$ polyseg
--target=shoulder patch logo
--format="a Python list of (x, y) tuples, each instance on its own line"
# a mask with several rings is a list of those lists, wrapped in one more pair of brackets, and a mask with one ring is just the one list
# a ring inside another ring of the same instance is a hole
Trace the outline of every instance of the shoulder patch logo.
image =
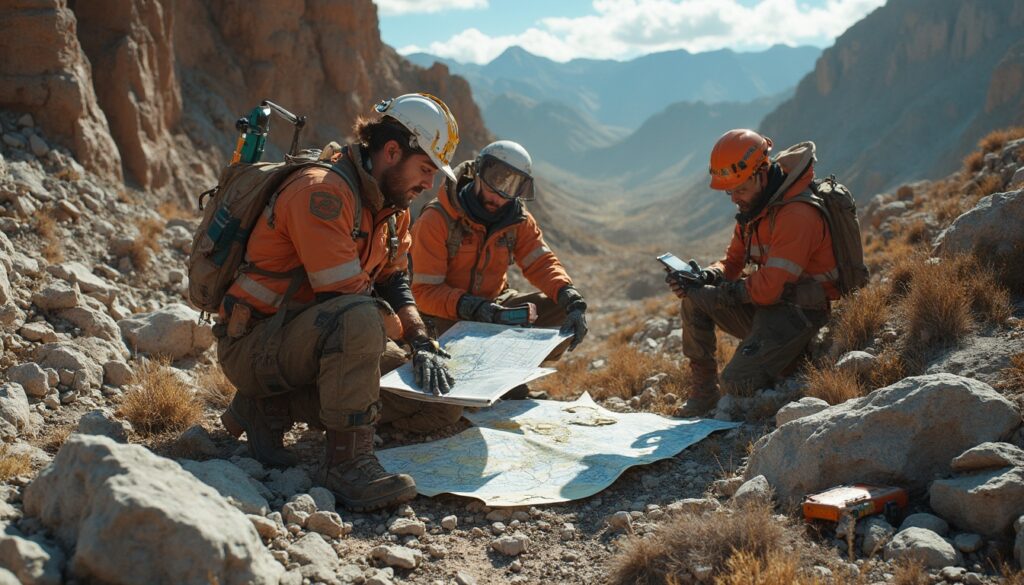
[(315, 192), (310, 195), (309, 206), (310, 213), (319, 218), (326, 220), (333, 220), (339, 217), (342, 207), (342, 202), (339, 196), (326, 192)]

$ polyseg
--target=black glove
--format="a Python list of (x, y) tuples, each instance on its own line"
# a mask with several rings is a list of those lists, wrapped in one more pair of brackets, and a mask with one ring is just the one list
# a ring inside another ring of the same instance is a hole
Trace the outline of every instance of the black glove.
[(582, 296), (572, 285), (567, 285), (558, 292), (558, 304), (566, 312), (566, 318), (560, 330), (563, 335), (572, 334), (572, 340), (568, 349), (572, 351), (583, 341), (589, 330), (585, 313), (587, 305)]
[(457, 313), (459, 318), (463, 320), (482, 322), (494, 322), (495, 315), (504, 308), (499, 304), (493, 302), (485, 298), (466, 294), (461, 296), (457, 305)]
[(710, 269), (706, 268), (702, 269), (698, 263), (695, 260), (691, 259), (688, 263), (693, 269), (695, 273), (699, 275), (700, 281), (699, 286), (707, 285), (716, 286), (722, 282), (724, 278), (724, 276), (721, 270), (717, 268)]
[(435, 395), (447, 394), (454, 385), (455, 381), (443, 359), (450, 359), (451, 355), (439, 347), (436, 341), (428, 338), (424, 338), (411, 343), (413, 350), (413, 367), (415, 384)]

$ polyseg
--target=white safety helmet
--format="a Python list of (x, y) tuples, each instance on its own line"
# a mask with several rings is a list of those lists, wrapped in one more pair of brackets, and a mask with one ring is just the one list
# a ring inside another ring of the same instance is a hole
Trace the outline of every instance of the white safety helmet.
[(424, 151), (438, 169), (442, 170), (452, 181), (457, 180), (450, 166), (454, 152), (459, 142), (458, 126), (454, 117), (448, 107), (437, 97), (423, 93), (411, 93), (382, 101), (374, 107), (377, 112), (396, 120), (412, 133), (409, 146)]
[(535, 195), (532, 174), (532, 159), (524, 147), (514, 141), (501, 140), (489, 144), (481, 150), (476, 160), (477, 175), (485, 184), (504, 198), (511, 199), (519, 198), (528, 201), (533, 200)]

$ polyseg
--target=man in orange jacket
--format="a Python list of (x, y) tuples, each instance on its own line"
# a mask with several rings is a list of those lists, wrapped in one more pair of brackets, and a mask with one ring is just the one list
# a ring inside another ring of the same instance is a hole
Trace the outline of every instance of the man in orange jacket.
[(738, 209), (735, 228), (725, 258), (702, 270), (691, 260), (700, 277), (698, 284), (687, 284), (669, 274), (667, 281), (676, 295), (682, 299), (683, 353), (689, 360), (693, 384), (690, 396), (678, 414), (682, 416), (704, 416), (719, 400), (715, 326), (742, 340), (732, 360), (722, 370), (721, 383), (726, 393), (743, 396), (772, 383), (800, 358), (810, 340), (828, 319), (830, 301), (840, 298), (835, 282), (838, 275), (828, 224), (820, 212), (808, 203), (790, 200), (808, 190), (814, 177), (815, 146), (810, 142), (799, 143), (770, 159), (771, 140), (751, 130), (739, 129), (725, 133), (713, 148), (710, 159), (711, 189), (725, 192)]
[[(475, 160), (466, 161), (455, 168), (455, 181), (449, 181), (437, 199), (428, 204), (413, 226), (412, 264), (413, 268), (412, 289), (419, 305), (439, 335), (459, 320), (513, 324), (507, 317), (509, 307), (529, 305), (534, 325), (541, 327), (561, 327), (564, 334), (572, 334), (569, 350), (574, 350), (587, 334), (586, 303), (560, 262), (544, 241), (541, 230), (523, 202), (534, 199), (532, 158), (519, 143), (503, 140), (487, 145)], [(525, 278), (541, 291), (522, 295), (508, 287), (507, 270), (515, 262)]]
[(436, 393), (445, 393), (454, 382), (445, 365), (446, 355), (428, 335), (411, 294), (406, 257), (411, 241), (409, 203), (432, 184), (438, 169), (453, 177), (449, 162), (459, 139), (455, 119), (441, 100), (425, 94), (407, 94), (378, 104), (379, 120), (359, 120), (354, 128), (359, 140), (335, 153), (323, 153), (333, 167), (307, 166), (289, 176), (253, 230), (246, 249), (246, 264), (227, 292), (215, 333), (218, 337), (218, 358), (225, 373), (239, 390), (221, 419), (230, 433), (247, 435), (250, 450), (257, 459), (274, 466), (294, 465), (296, 458), (283, 448), (283, 435), (295, 420), (326, 429), (326, 446), (321, 481), (351, 510), (370, 510), (409, 500), (417, 494), (410, 476), (385, 472), (373, 452), (374, 425), (380, 420), (382, 405), (379, 384), (382, 369), (394, 368), (408, 358), (394, 340), (403, 340), (409, 345), (417, 380)]

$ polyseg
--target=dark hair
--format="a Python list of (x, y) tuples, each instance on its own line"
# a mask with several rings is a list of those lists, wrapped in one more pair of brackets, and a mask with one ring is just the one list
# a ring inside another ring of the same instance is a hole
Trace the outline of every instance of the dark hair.
[(376, 120), (372, 120), (360, 117), (356, 121), (353, 131), (358, 140), (367, 150), (371, 154), (378, 152), (392, 139), (402, 148), (403, 158), (410, 155), (423, 153), (422, 149), (409, 147), (412, 134), (400, 123), (392, 118), (386, 116)]

